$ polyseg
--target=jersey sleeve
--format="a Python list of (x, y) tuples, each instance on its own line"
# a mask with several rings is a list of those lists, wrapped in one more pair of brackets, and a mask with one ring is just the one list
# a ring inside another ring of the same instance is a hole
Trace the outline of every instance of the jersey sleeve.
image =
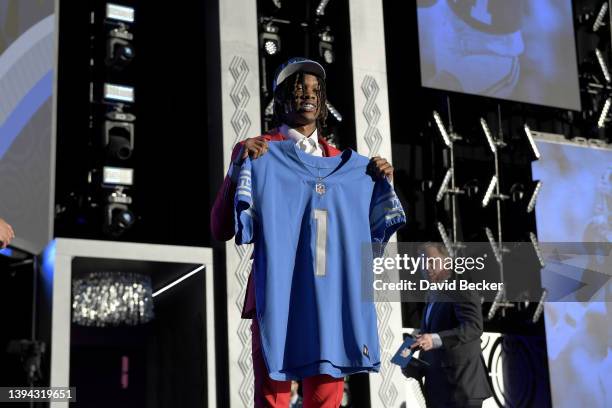
[(383, 248), (393, 234), (402, 226), (406, 223), (406, 216), (399, 200), (392, 186), (386, 178), (376, 181), (372, 195), (370, 207), (370, 226), (372, 242), (376, 244), (382, 244)]
[(255, 228), (256, 216), (254, 208), (252, 185), (252, 162), (250, 158), (246, 158), (238, 171), (236, 192), (234, 198), (235, 220), (235, 241), (237, 245), (252, 243), (255, 239)]

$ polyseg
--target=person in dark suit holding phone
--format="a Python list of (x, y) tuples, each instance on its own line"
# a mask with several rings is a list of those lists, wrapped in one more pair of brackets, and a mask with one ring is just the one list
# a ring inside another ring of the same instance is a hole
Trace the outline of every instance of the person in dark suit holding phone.
[[(410, 365), (403, 370), (404, 375), (417, 379), (421, 383), (424, 376), (424, 395), (429, 408), (446, 408), (481, 407), (484, 400), (492, 395), (482, 356), (480, 341), (483, 330), (483, 321), (480, 303), (475, 292), (462, 292), (459, 299), (444, 297), (444, 294), (430, 296), (424, 311), (420, 332), (411, 348), (421, 350), (419, 358), (429, 364)], [(430, 282), (440, 282), (455, 279), (453, 271), (442, 267), (444, 262), (428, 264), (427, 273)], [(425, 245), (424, 252), (428, 259), (449, 257), (444, 245), (433, 243)]]

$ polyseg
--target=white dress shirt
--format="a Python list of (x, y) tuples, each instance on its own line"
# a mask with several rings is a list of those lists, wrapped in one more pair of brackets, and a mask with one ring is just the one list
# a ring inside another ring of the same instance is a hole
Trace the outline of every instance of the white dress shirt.
[(314, 155), (314, 156), (323, 157), (323, 151), (321, 147), (318, 142), (318, 132), (316, 128), (310, 136), (305, 136), (298, 131), (292, 128), (285, 124), (283, 124), (279, 129), (280, 132), (286, 139), (295, 141), (297, 146), (299, 148), (307, 153)]

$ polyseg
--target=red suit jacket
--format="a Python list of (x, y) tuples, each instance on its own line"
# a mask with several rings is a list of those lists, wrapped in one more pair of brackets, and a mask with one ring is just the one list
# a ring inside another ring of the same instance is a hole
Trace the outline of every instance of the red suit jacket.
[[(220, 241), (227, 241), (233, 238), (234, 234), (234, 198), (236, 190), (236, 185), (231, 180), (229, 176), (226, 176), (221, 187), (216, 196), (211, 213), (211, 230), (213, 238)], [(255, 295), (254, 286), (252, 280), (253, 273), (251, 272), (248, 279), (247, 288), (242, 313), (242, 318), (255, 318)], [(323, 155), (327, 157), (335, 156), (341, 153), (338, 149), (328, 144), (323, 138), (319, 138), (319, 143), (323, 151)], [(287, 139), (276, 129), (272, 129), (269, 133), (262, 135), (265, 140), (270, 141), (281, 141)], [(231, 160), (233, 161), (237, 158), (244, 143), (244, 141), (237, 144), (234, 148), (232, 153)]]

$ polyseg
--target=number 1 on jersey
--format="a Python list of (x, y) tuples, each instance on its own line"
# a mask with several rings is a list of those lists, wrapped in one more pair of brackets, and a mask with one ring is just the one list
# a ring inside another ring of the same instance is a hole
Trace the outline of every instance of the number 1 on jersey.
[(316, 240), (315, 263), (315, 276), (321, 277), (326, 276), (326, 258), (327, 224), (328, 211), (324, 209), (314, 209), (314, 217), (316, 224)]

